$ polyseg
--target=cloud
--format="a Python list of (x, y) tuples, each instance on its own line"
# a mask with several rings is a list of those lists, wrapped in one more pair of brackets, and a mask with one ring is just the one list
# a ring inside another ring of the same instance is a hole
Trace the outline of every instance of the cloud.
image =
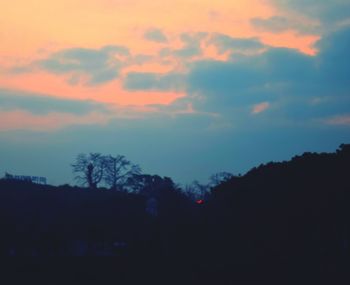
[(151, 61), (154, 60), (154, 56), (149, 55), (145, 54), (140, 54), (133, 56), (128, 63), (131, 65), (135, 64), (137, 65), (141, 65)]
[(110, 81), (118, 77), (120, 68), (123, 66), (123, 62), (120, 57), (129, 57), (129, 52), (127, 48), (120, 46), (106, 46), (100, 49), (73, 48), (60, 51), (53, 54), (46, 59), (35, 62), (34, 65), (41, 69), (57, 74), (66, 74), (71, 75), (69, 81), (72, 85), (80, 82), (84, 75), (88, 77), (87, 84), (92, 85), (96, 85)]
[[(299, 122), (320, 118), (330, 117), (342, 113), (350, 104), (349, 88), (350, 82), (350, 64), (348, 54), (350, 39), (350, 29), (344, 28), (324, 36), (316, 45), (319, 50), (317, 55), (311, 56), (294, 49), (264, 46), (258, 39), (252, 38), (247, 39), (235, 38), (220, 34), (215, 34), (210, 37), (208, 42), (214, 44), (223, 52), (232, 49), (263, 49), (257, 53), (240, 54), (233, 53), (228, 61), (212, 60), (197, 60), (185, 63), (185, 73), (172, 72), (166, 73), (132, 72), (127, 74), (123, 83), (126, 90), (133, 91), (176, 91), (187, 92), (187, 97), (177, 100), (183, 104), (182, 111), (190, 104), (195, 112), (206, 114), (217, 114), (244, 126), (249, 119), (249, 115), (261, 113), (274, 106), (264, 117), (270, 117), (275, 122), (276, 117)], [(187, 33), (182, 35), (183, 41), (200, 45), (209, 37), (206, 33), (192, 35)], [(170, 55), (173, 51), (167, 50)]]
[(257, 104), (253, 106), (252, 110), (252, 114), (256, 115), (257, 114), (261, 113), (265, 111), (270, 107), (270, 103), (268, 102), (264, 102)]
[[(255, 106), (257, 111), (263, 110), (266, 105), (259, 105), (259, 102), (267, 102), (275, 106), (268, 114), (271, 124), (275, 123), (277, 117), (285, 121), (308, 121), (342, 114), (350, 105), (350, 95), (349, 91), (350, 81), (350, 59), (348, 55), (350, 48), (350, 29), (344, 28), (325, 36), (316, 44), (320, 52), (314, 56), (310, 56), (293, 49), (268, 47), (264, 52), (258, 54), (244, 55), (233, 55), (231, 60), (225, 62), (212, 60), (198, 61), (191, 64), (187, 79), (187, 88), (189, 96), (200, 99), (194, 102), (194, 108), (219, 113), (231, 120), (239, 120), (243, 125), (247, 125), (247, 106)], [(327, 97), (326, 103), (314, 104), (316, 98), (322, 100)]]
[(21, 91), (2, 89), (0, 89), (0, 110), (5, 111), (22, 110), (37, 115), (43, 115), (54, 112), (59, 113), (65, 113), (70, 114), (81, 115), (89, 113), (93, 111), (103, 112), (107, 112), (107, 108), (105, 105), (95, 102), (90, 101), (74, 100), (69, 100), (56, 97), (49, 96), (41, 94), (35, 94)]
[[(350, 29), (345, 28), (323, 36), (316, 46), (319, 50), (318, 54), (314, 56), (307, 55), (293, 49), (283, 48), (276, 48), (263, 45), (257, 38), (234, 38), (223, 34), (187, 33), (181, 35), (181, 39), (184, 45), (181, 61), (185, 71), (174, 71), (166, 73), (144, 72), (128, 72), (123, 79), (123, 86), (126, 91), (154, 91), (159, 92), (170, 91), (186, 93), (186, 103), (181, 108), (180, 112), (189, 110), (189, 105), (195, 113), (210, 114), (216, 114), (243, 125), (248, 123), (244, 120), (253, 120), (255, 116), (250, 115), (263, 112), (269, 108), (269, 112), (265, 112), (264, 117), (269, 117), (274, 121), (276, 117), (296, 121), (308, 120), (314, 118), (323, 118), (335, 116), (344, 113), (344, 108), (349, 105), (349, 100), (339, 98), (349, 98), (349, 84), (350, 64), (348, 54), (350, 39)], [(74, 49), (64, 50), (54, 54), (39, 63), (56, 63), (45, 67), (52, 72), (70, 75), (71, 85), (81, 81), (81, 73), (89, 76), (90, 81), (94, 78), (98, 81), (98, 75), (104, 75), (102, 70), (111, 64), (125, 66), (132, 60), (141, 62), (150, 60), (149, 56), (140, 55), (140, 58), (130, 56), (126, 48), (114, 46), (108, 46), (101, 49)], [(201, 52), (201, 47), (208, 43), (215, 44), (222, 52), (234, 50), (259, 50), (259, 52), (241, 54), (233, 53), (227, 61), (215, 60), (187, 59)], [(42, 105), (58, 106), (58, 113), (75, 105), (70, 102), (52, 102), (40, 103), (41, 98), (33, 98), (30, 102), (21, 104), (39, 112)], [(311, 104), (317, 99), (331, 98), (327, 104)], [(4, 97), (2, 106), (18, 104)], [(197, 52), (191, 54), (190, 49), (186, 55), (185, 49), (190, 46), (197, 48)], [(94, 108), (94, 106), (76, 106), (76, 110)], [(176, 55), (179, 50), (167, 50), (171, 56)], [(53, 107), (48, 108), (53, 111)]]
[(248, 58), (244, 58), (239, 62), (227, 62), (211, 60), (199, 61), (192, 64), (188, 79), (189, 87), (191, 92), (198, 92), (210, 95), (214, 95), (214, 93), (218, 100), (223, 95), (231, 94), (232, 96), (237, 95), (237, 91), (253, 87), (257, 85), (263, 85), (265, 76), (252, 66), (248, 66), (252, 59)]
[(159, 29), (151, 29), (147, 31), (146, 31), (144, 35), (144, 38), (147, 40), (159, 43), (167, 43), (168, 41), (168, 40), (165, 34)]
[(153, 73), (142, 73), (132, 72), (128, 73), (124, 81), (124, 88), (130, 91), (144, 90), (163, 91), (182, 91), (183, 87), (184, 76), (180, 74), (176, 73), (161, 74)]
[(183, 59), (181, 60), (185, 60), (202, 54), (202, 49), (201, 45), (208, 35), (208, 33), (203, 32), (199, 32), (197, 33), (183, 33), (180, 35), (180, 39), (183, 44), (183, 47), (177, 49), (167, 48), (162, 49), (159, 54), (162, 57), (173, 56)]
[(329, 125), (344, 126), (350, 126), (350, 115), (348, 114), (346, 115), (336, 116), (325, 120), (325, 123)]
[(69, 100), (42, 94), (35, 94), (21, 91), (0, 89), (0, 131), (19, 130), (44, 131), (53, 131), (75, 125), (105, 125), (114, 120), (131, 120), (147, 116), (151, 116), (158, 113), (161, 108), (144, 108), (133, 106), (123, 106), (108, 104), (104, 104), (92, 101), (80, 100)]
[(210, 44), (214, 44), (218, 49), (219, 53), (225, 53), (226, 51), (235, 52), (249, 52), (253, 51), (253, 52), (261, 50), (266, 46), (257, 38), (234, 38), (227, 35), (221, 34), (214, 34), (211, 38), (209, 42)]
[(255, 18), (251, 19), (251, 24), (259, 31), (265, 31), (275, 33), (282, 33), (289, 30), (293, 30), (297, 31), (302, 34), (314, 34), (319, 32), (319, 26), (316, 24), (302, 22), (300, 19), (293, 19), (289, 17), (283, 16), (273, 16), (269, 18)]
[(5, 111), (0, 110), (0, 131), (17, 130), (45, 131), (56, 131), (65, 127), (75, 125), (103, 125), (107, 124), (110, 118), (101, 113), (93, 112), (86, 114), (82, 115), (78, 115), (65, 113), (58, 113), (54, 112), (40, 115), (34, 114), (23, 110)]
[(184, 47), (180, 49), (175, 50), (174, 53), (176, 56), (183, 57), (191, 57), (202, 54), (201, 43), (202, 39), (206, 36), (206, 33), (201, 33), (189, 34), (185, 33), (180, 36), (181, 40), (184, 44)]
[(199, 61), (192, 64), (188, 78), (188, 87), (190, 92), (204, 94), (210, 101), (214, 100), (224, 106), (230, 106), (240, 104), (240, 102), (246, 102), (250, 104), (254, 99), (252, 93), (257, 94), (260, 102), (263, 94), (275, 94), (281, 92), (286, 87), (298, 89), (298, 85), (293, 84), (295, 81), (304, 82), (309, 82), (316, 70), (312, 58), (295, 50), (282, 48), (270, 48), (262, 54), (236, 57), (232, 60), (227, 62), (219, 61)]
[(350, 45), (350, 27), (346, 28), (343, 28), (335, 32), (328, 34), (321, 40), (315, 45), (319, 49), (319, 53), (316, 59), (320, 69), (322, 73), (322, 83), (329, 83), (324, 86), (328, 92), (345, 92), (345, 95), (349, 95), (349, 91), (348, 88), (343, 88), (349, 86), (350, 80), (349, 73), (350, 75), (350, 59), (349, 55)]
[(332, 0), (334, 1), (324, 0), (270, 0), (278, 7), (290, 11), (296, 12), (314, 19), (318, 19), (325, 25), (334, 25), (350, 18), (350, 2), (347, 0)]
[(278, 34), (291, 30), (296, 31), (302, 35), (309, 34), (323, 34), (328, 32), (337, 30), (339, 28), (350, 24), (350, 2), (347, 0), (337, 0), (333, 1), (323, 0), (270, 0), (277, 8), (279, 14), (268, 18), (255, 18), (251, 19), (251, 24), (259, 31), (270, 32)]

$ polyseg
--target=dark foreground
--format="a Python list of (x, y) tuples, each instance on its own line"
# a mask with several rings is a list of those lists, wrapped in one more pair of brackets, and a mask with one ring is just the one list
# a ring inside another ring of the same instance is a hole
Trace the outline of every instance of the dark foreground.
[[(0, 179), (0, 253), (3, 262), (0, 268), (0, 284), (149, 284), (153, 283), (172, 284), (258, 284), (269, 281), (281, 284), (350, 284), (350, 147), (344, 144), (336, 153), (324, 154), (307, 153), (288, 162), (267, 164), (253, 169), (244, 176), (234, 177), (215, 188), (204, 204), (196, 204), (185, 196), (167, 179), (154, 176), (141, 194), (129, 194), (103, 190), (90, 190), (64, 186), (60, 187), (44, 186)], [(147, 212), (147, 204), (150, 198), (157, 200), (157, 215)]]
[(184, 260), (179, 264), (168, 260), (156, 261), (151, 257), (139, 260), (123, 260), (107, 257), (85, 258), (53, 259), (42, 258), (28, 259), (8, 259), (2, 264), (1, 279), (2, 284), (85, 284), (345, 284), (349, 284), (349, 266), (344, 264), (335, 264), (327, 269), (315, 264), (305, 267), (305, 262), (278, 264), (264, 263), (244, 265), (231, 263), (229, 267), (203, 268), (200, 264), (190, 265)]

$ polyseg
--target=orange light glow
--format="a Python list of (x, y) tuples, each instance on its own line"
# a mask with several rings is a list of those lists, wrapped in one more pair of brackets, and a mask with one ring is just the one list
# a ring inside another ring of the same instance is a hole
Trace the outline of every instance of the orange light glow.
[[(181, 39), (181, 34), (186, 33), (195, 34), (199, 32), (207, 33), (206, 42), (212, 33), (224, 34), (232, 37), (247, 38), (253, 37), (260, 38), (266, 45), (290, 47), (311, 55), (316, 54), (312, 46), (319, 37), (300, 35), (292, 31), (277, 35), (258, 31), (249, 23), (252, 18), (267, 18), (279, 13), (268, 1), (254, 0), (178, 0), (170, 1), (128, 0), (124, 1), (114, 0), (52, 0), (12, 0), (2, 4), (0, 14), (0, 36), (1, 40), (0, 51), (0, 88), (17, 90), (68, 99), (81, 100), (90, 100), (120, 106), (135, 106), (144, 107), (155, 104), (168, 105), (187, 94), (177, 91), (128, 91), (123, 88), (123, 81), (128, 72), (149, 72), (153, 73), (182, 72), (186, 71), (184, 66), (191, 61), (205, 59), (228, 60), (228, 54), (221, 54), (211, 45), (201, 44), (202, 54), (189, 58), (178, 58), (173, 55), (161, 57), (160, 52), (163, 48), (173, 51), (187, 46)], [(28, 67), (39, 59), (46, 59), (55, 52), (72, 48), (81, 48), (98, 49), (109, 45), (120, 45), (130, 49), (130, 58), (124, 62), (118, 78), (92, 86), (85, 84), (83, 74), (80, 82), (74, 85), (68, 83), (71, 74), (50, 72), (34, 68), (22, 73), (8, 72), (12, 68), (20, 66)], [(167, 39), (162, 42), (152, 41), (144, 38), (144, 32), (152, 28), (160, 29)], [(139, 55), (149, 56), (149, 61), (137, 62), (133, 59)], [(16, 112), (18, 117), (23, 119), (25, 115)], [(14, 113), (5, 115), (13, 119)]]

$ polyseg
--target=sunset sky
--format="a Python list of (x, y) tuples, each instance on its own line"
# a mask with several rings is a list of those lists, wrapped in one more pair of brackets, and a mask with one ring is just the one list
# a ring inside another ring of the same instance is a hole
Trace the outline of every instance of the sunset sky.
[(222, 171), (242, 173), (259, 164), (273, 160), (285, 160), (305, 151), (334, 151), (340, 143), (350, 143), (350, 0), (161, 0), (11, 0), (0, 3), (0, 177), (5, 171), (15, 174), (46, 176), (51, 184), (73, 183), (70, 165), (79, 152), (100, 152), (106, 154), (122, 154), (135, 163), (139, 164), (145, 173), (171, 176), (176, 182), (187, 183), (195, 179), (205, 181), (211, 174)]

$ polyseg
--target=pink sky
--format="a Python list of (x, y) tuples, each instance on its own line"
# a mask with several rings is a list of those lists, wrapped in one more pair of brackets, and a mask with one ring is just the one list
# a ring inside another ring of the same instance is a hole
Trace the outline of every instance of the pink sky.
[[(226, 60), (225, 54), (219, 54), (215, 47), (205, 44), (211, 34), (218, 33), (239, 38), (257, 37), (266, 45), (296, 48), (303, 52), (311, 54), (315, 52), (311, 46), (319, 38), (314, 35), (301, 35), (292, 30), (278, 35), (259, 31), (249, 23), (252, 18), (268, 18), (280, 12), (267, 1), (259, 0), (175, 0), (171, 1), (155, 0), (52, 0), (13, 0), (2, 3), (0, 13), (0, 88), (22, 91), (74, 100), (91, 100), (119, 106), (144, 106), (156, 104), (169, 105), (177, 99), (186, 95), (181, 89), (172, 91), (143, 91), (133, 92), (123, 89), (123, 80), (129, 71), (160, 73), (173, 72), (186, 72), (186, 63), (204, 58)], [(26, 72), (17, 73), (11, 72), (12, 68), (35, 65), (38, 60), (46, 59), (56, 52), (72, 48), (98, 49), (110, 45), (122, 45), (129, 49), (132, 57), (139, 55), (148, 55), (150, 59), (144, 63), (126, 62), (120, 70), (120, 76), (111, 81), (96, 85), (87, 85), (83, 74), (78, 74), (79, 80), (77, 84), (70, 84), (68, 79), (77, 74), (59, 74), (33, 68)], [(162, 48), (179, 49), (185, 44), (179, 39), (182, 33), (192, 33), (205, 32), (209, 34), (202, 44), (203, 55), (185, 59), (172, 56), (164, 58), (158, 54)], [(160, 29), (169, 40), (165, 43), (148, 41), (144, 37), (145, 32), (153, 28)], [(24, 113), (16, 113), (11, 115), (23, 118)], [(31, 116), (28, 120), (34, 120)]]

